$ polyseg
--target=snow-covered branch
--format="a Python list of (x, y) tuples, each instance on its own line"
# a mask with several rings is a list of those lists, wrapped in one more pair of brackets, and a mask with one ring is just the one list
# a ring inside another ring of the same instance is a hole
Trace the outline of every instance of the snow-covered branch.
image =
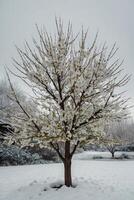
[[(115, 119), (119, 120), (128, 114), (127, 99), (124, 99), (122, 93), (120, 93), (120, 88), (128, 82), (130, 77), (128, 75), (122, 76), (122, 62), (120, 63), (118, 58), (114, 59), (118, 49), (115, 44), (110, 50), (105, 43), (101, 48), (97, 49), (97, 34), (91, 45), (87, 46), (89, 38), (88, 36), (88, 32), (82, 29), (81, 34), (74, 36), (71, 23), (70, 22), (66, 30), (64, 30), (63, 22), (56, 20), (57, 34), (54, 36), (43, 30), (39, 30), (37, 26), (37, 30), (39, 37), (39, 41), (33, 38), (34, 48), (33, 50), (26, 41), (24, 50), (17, 47), (17, 51), (20, 57), (20, 61), (14, 59), (14, 64), (18, 72), (19, 77), (33, 89), (35, 97), (34, 100), (39, 107), (37, 110), (38, 114), (35, 115), (35, 119), (30, 120), (37, 129), (37, 139), (44, 141), (57, 143), (60, 141), (70, 141), (74, 145), (80, 136), (80, 140), (86, 143), (89, 135), (92, 134), (92, 138), (99, 137), (98, 133), (103, 124)], [(15, 96), (16, 101), (29, 119), (30, 119), (30, 115), (21, 105)], [(100, 133), (100, 139), (102, 136)]]

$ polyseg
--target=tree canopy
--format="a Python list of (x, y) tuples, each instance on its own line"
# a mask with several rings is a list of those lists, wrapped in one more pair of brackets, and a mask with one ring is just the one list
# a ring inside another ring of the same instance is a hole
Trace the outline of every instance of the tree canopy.
[[(17, 98), (12, 84), (8, 75), (11, 87), (15, 97), (15, 100), (25, 114), (26, 120), (23, 124), (23, 129), (20, 134), (16, 138), (22, 141), (22, 145), (29, 144), (33, 142), (37, 142), (41, 145), (48, 143), (55, 149), (64, 163), (67, 160), (71, 159), (77, 147), (80, 143), (95, 142), (103, 138), (103, 125), (110, 120), (120, 119), (127, 114), (127, 99), (123, 99), (123, 93), (120, 92), (120, 88), (124, 86), (129, 81), (129, 76), (122, 73), (122, 62), (115, 56), (118, 49), (115, 44), (109, 49), (106, 43), (98, 48), (97, 34), (93, 42), (91, 42), (87, 32), (82, 29), (80, 33), (74, 36), (72, 26), (69, 22), (67, 29), (64, 29), (63, 22), (56, 19), (56, 34), (50, 34), (45, 30), (37, 28), (39, 40), (33, 38), (34, 49), (26, 41), (24, 49), (16, 48), (20, 57), (19, 61), (14, 58), (14, 64), (18, 72), (17, 76), (23, 80), (33, 91), (34, 95), (34, 102), (36, 102), (37, 107), (36, 114), (29, 113)], [(59, 142), (63, 142), (65, 145), (64, 154), (61, 153), (60, 149)], [(65, 168), (69, 166), (67, 162), (67, 166), (65, 163)]]

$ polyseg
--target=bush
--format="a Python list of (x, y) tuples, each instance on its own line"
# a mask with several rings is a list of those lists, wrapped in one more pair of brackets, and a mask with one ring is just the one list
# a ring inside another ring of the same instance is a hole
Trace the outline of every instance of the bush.
[(103, 157), (101, 156), (93, 156), (92, 160), (93, 159), (103, 159)]
[(23, 150), (13, 145), (9, 146), (4, 146), (0, 148), (0, 165), (19, 165), (30, 164), (32, 161), (32, 156), (30, 154)]
[(129, 156), (127, 154), (123, 153), (124, 154), (120, 154), (122, 155), (117, 158), (118, 159), (129, 159)]
[(42, 164), (47, 163), (51, 161), (57, 161), (57, 157), (55, 153), (51, 150), (46, 148), (41, 149), (40, 147), (37, 151), (36, 147), (20, 148), (14, 145), (9, 146), (5, 145), (4, 145), (0, 147), (0, 166), (17, 165), (34, 164)]
[(48, 148), (40, 148), (39, 145), (35, 145), (32, 147), (28, 146), (23, 148), (24, 149), (31, 153), (32, 154), (37, 153), (43, 160), (52, 161), (57, 161), (57, 156), (56, 152)]

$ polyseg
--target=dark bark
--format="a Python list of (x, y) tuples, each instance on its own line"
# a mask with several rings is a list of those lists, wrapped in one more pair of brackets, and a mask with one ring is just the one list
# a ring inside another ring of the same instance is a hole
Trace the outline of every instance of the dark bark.
[(72, 182), (71, 169), (71, 161), (72, 157), (70, 153), (70, 141), (66, 141), (65, 144), (65, 152), (64, 167), (64, 178), (65, 184), (67, 187), (71, 187), (72, 186)]
[(116, 146), (110, 147), (112, 146), (107, 146), (107, 148), (112, 155), (112, 159), (114, 159), (115, 158)]
[(64, 164), (64, 180), (65, 184), (67, 187), (71, 187), (72, 185), (72, 181), (71, 168), (71, 158), (67, 158), (69, 159), (65, 159)]
[(65, 151), (64, 156), (62, 154), (60, 150), (60, 148), (58, 144), (59, 143), (54, 143), (50, 142), (51, 147), (55, 150), (62, 161), (64, 165), (64, 183), (67, 187), (71, 187), (72, 185), (72, 181), (71, 168), (72, 158), (79, 144), (79, 140), (74, 146), (71, 152), (71, 146), (70, 141), (66, 141), (65, 144), (65, 148), (64, 146)]
[(51, 142), (50, 143), (51, 147), (55, 150), (62, 162), (64, 163), (64, 158), (61, 152), (60, 153), (60, 149), (58, 143), (55, 143), (55, 144)]
[(111, 152), (112, 156), (112, 160), (113, 159), (115, 158), (114, 153), (115, 155), (115, 152)]

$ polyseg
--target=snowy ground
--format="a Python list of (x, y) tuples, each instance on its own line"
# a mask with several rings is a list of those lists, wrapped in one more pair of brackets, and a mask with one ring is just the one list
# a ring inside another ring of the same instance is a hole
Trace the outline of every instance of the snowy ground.
[[(110, 152), (105, 152), (89, 151), (85, 151), (81, 153), (79, 153), (74, 155), (73, 159), (78, 160), (85, 160), (98, 159), (102, 159), (104, 160), (111, 159), (111, 155), (112, 156)], [(134, 159), (134, 152), (115, 152), (115, 158), (120, 158), (123, 154), (128, 156), (129, 158)]]
[(73, 176), (74, 183), (79, 185), (75, 188), (69, 188), (63, 187), (58, 190), (50, 188), (51, 184), (59, 180), (63, 181), (62, 180), (63, 174), (63, 165), (59, 163), (60, 164), (53, 164), (35, 165), (27, 166), (5, 167), (0, 167), (0, 200), (64, 200), (73, 200), (77, 198), (77, 200), (134, 200), (134, 161), (132, 160), (119, 161), (105, 160), (73, 160), (72, 172)]

